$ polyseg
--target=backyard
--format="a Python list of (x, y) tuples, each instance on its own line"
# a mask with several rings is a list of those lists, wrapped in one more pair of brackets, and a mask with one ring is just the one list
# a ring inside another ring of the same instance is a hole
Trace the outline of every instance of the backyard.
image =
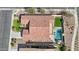
[[(62, 29), (63, 25), (62, 22), (63, 24), (63, 19), (60, 17), (55, 17), (55, 21), (54, 26), (55, 26), (54, 31), (54, 38), (57, 44), (62, 44), (63, 36), (62, 37), (62, 33), (63, 27)], [(63, 50), (63, 46), (62, 45), (58, 45), (59, 49)]]
[(60, 17), (55, 17), (55, 25), (54, 23), (55, 27), (61, 27), (62, 24), (61, 19)]
[(57, 47), (58, 50), (61, 51), (65, 51), (66, 50), (66, 46), (64, 45), (58, 44)]

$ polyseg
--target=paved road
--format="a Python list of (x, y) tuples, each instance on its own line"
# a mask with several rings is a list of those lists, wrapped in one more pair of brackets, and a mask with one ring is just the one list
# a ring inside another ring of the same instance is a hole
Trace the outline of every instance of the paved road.
[(7, 51), (8, 49), (9, 40), (10, 32), (10, 27), (11, 21), (12, 11), (10, 10), (0, 10), (0, 51)]

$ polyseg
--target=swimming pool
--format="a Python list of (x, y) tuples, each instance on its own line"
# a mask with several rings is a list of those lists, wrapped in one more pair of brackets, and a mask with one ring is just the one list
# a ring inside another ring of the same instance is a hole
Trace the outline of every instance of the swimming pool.
[(56, 42), (57, 41), (62, 40), (62, 28), (60, 27), (56, 27), (54, 33), (54, 37)]

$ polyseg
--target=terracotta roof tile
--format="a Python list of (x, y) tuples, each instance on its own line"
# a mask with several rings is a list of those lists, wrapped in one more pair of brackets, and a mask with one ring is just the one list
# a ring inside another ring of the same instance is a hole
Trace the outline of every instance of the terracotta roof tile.
[[(49, 15), (51, 16), (47, 15), (43, 15), (45, 16), (41, 15), (37, 16), (38, 15), (31, 15), (33, 16), (27, 15), (23, 15), (21, 18), (21, 22), (22, 24), (26, 24), (29, 19), (30, 21), (29, 31), (30, 33), (28, 35), (26, 30), (23, 30), (23, 40), (27, 42), (27, 41), (31, 40), (29, 41), (36, 42), (50, 42), (51, 40), (49, 37), (50, 34), (49, 29), (50, 31), (49, 26), (50, 28), (49, 24), (51, 19), (53, 22), (53, 16)], [(26, 32), (26, 33), (25, 34), (25, 32)]]

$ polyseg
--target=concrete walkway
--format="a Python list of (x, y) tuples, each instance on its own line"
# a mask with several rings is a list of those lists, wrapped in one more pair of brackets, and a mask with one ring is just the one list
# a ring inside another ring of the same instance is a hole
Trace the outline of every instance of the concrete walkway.
[(21, 38), (21, 32), (16, 32), (12, 31), (11, 33), (11, 37), (14, 38)]
[(75, 19), (75, 25), (74, 32), (73, 36), (72, 41), (71, 51), (74, 51), (75, 41), (77, 33), (78, 27), (78, 19), (77, 12), (77, 8), (75, 8), (75, 15), (74, 13)]

